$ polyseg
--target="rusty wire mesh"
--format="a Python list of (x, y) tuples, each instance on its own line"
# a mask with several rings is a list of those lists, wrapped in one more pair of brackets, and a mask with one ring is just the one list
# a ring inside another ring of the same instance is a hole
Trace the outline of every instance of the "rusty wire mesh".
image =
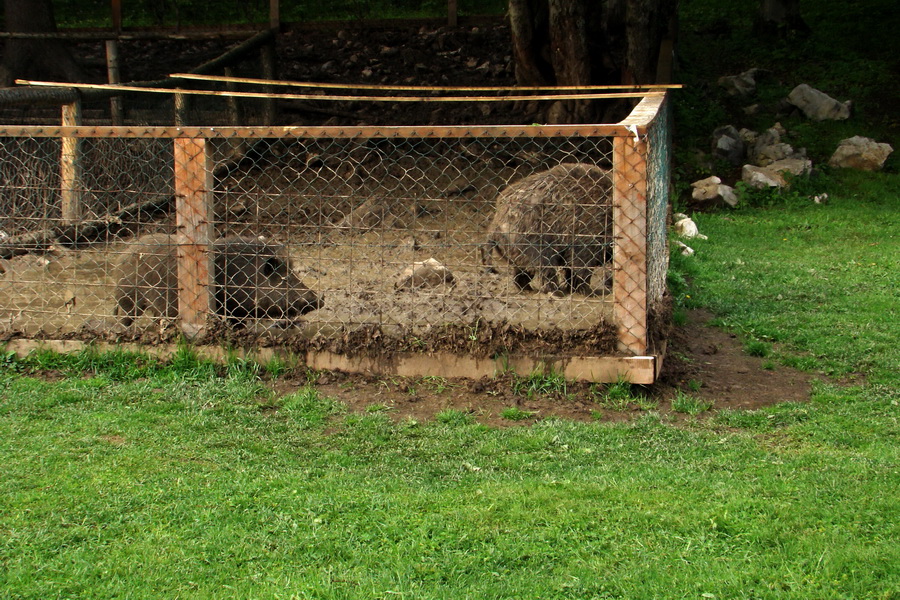
[(670, 186), (671, 115), (669, 101), (665, 99), (650, 126), (647, 135), (648, 150), (647, 173), (648, 188), (647, 193), (647, 261), (648, 325), (651, 345), (658, 345), (666, 337), (670, 321), (671, 311), (670, 301), (666, 294), (669, 253), (667, 232)]
[[(399, 132), (390, 128), (246, 129), (218, 128), (105, 130), (102, 137), (80, 132), (77, 164), (67, 165), (59, 137), (0, 133), (0, 204), (0, 332), (3, 336), (60, 337), (154, 342), (175, 338), (190, 318), (210, 337), (248, 344), (327, 349), (345, 353), (390, 349), (417, 351), (445, 349), (481, 354), (535, 350), (591, 355), (635, 352), (622, 344), (618, 307), (631, 291), (616, 289), (622, 249), (634, 240), (622, 239), (613, 225), (614, 197), (633, 195), (634, 184), (649, 186), (648, 238), (637, 241), (651, 252), (635, 272), (650, 275), (639, 287), (655, 303), (664, 284), (665, 206), (665, 125), (651, 127), (649, 164), (640, 152), (627, 177), (614, 176), (613, 138), (600, 135), (506, 135), (500, 129), (422, 128)], [(646, 303), (631, 334), (646, 341)], [(75, 221), (65, 215), (66, 197), (83, 205)], [(509, 211), (497, 218), (502, 203)]]

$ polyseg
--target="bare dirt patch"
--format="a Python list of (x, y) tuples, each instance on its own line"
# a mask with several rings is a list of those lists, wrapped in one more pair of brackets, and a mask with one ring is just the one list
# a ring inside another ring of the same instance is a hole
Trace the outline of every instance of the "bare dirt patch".
[[(596, 387), (586, 383), (568, 383), (564, 393), (529, 395), (523, 391), (516, 393), (516, 378), (508, 374), (477, 380), (448, 380), (437, 378), (378, 378), (332, 372), (320, 374), (315, 386), (321, 394), (342, 401), (354, 413), (383, 412), (395, 420), (431, 421), (440, 413), (450, 409), (467, 412), (476, 422), (497, 427), (532, 424), (540, 419), (557, 418), (585, 421), (627, 421), (638, 417), (651, 409), (633, 404), (622, 410), (611, 409), (602, 403)], [(671, 336), (663, 374), (656, 384), (639, 390), (658, 405), (652, 410), (680, 421), (686, 416), (672, 410), (671, 401), (679, 390), (714, 403), (707, 416), (724, 409), (753, 410), (783, 402), (806, 402), (809, 398), (813, 375), (781, 366), (770, 367), (765, 359), (748, 355), (736, 335), (708, 325), (711, 315), (703, 311), (691, 311), (687, 325), (675, 328)], [(278, 394), (289, 394), (308, 384), (306, 377), (286, 377), (272, 384)], [(520, 420), (504, 418), (503, 411), (514, 407), (529, 416)], [(691, 381), (701, 384), (698, 392), (691, 389)]]

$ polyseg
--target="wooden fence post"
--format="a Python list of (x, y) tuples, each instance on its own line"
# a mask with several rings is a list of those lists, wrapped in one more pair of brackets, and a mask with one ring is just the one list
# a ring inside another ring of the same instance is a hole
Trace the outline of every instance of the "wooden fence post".
[(174, 122), (177, 127), (187, 126), (189, 106), (189, 95), (179, 93), (175, 93), (173, 98), (174, 104)]
[[(64, 224), (75, 224), (82, 218), (83, 209), (82, 192), (82, 164), (81, 155), (82, 139), (74, 137), (62, 137), (61, 141), (60, 184), (61, 219)], [(72, 103), (63, 105), (61, 118), (62, 126), (77, 126), (81, 124), (81, 102), (79, 100)]]
[[(241, 109), (237, 96), (226, 96), (227, 118), (228, 123), (233, 127), (238, 127), (242, 125), (241, 120)], [(234, 92), (238, 91), (236, 82), (226, 82), (226, 90), (230, 92)], [(224, 67), (224, 75), (227, 77), (232, 77), (235, 75), (233, 67)]]
[(182, 331), (189, 339), (199, 338), (205, 332), (211, 305), (210, 282), (211, 262), (210, 258), (211, 214), (213, 187), (213, 176), (210, 161), (208, 144), (206, 138), (175, 138), (174, 143), (175, 200), (177, 236), (177, 262), (179, 318)]
[(614, 261), (614, 309), (618, 328), (619, 350), (637, 355), (644, 355), (648, 349), (647, 291), (647, 143), (632, 135), (613, 138), (613, 225), (615, 242)]
[[(108, 83), (113, 84), (117, 84), (121, 82), (120, 78), (118, 44), (118, 40), (108, 40), (105, 42), (108, 79)], [(122, 98), (121, 96), (114, 96), (110, 98), (110, 113), (112, 125), (117, 126), (123, 125), (124, 121)]]
[[(268, 80), (274, 80), (277, 76), (277, 65), (275, 39), (261, 48), (260, 54), (263, 77)], [(263, 101), (263, 124), (268, 126), (273, 125), (276, 119), (277, 111), (276, 101), (272, 98), (265, 98)], [(264, 86), (263, 91), (267, 93), (275, 93), (276, 89), (272, 86)]]

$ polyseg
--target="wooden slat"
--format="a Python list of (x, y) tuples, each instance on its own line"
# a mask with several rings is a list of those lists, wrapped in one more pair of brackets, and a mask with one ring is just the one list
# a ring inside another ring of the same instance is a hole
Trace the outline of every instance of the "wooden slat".
[(200, 336), (205, 329), (210, 311), (210, 266), (209, 249), (211, 233), (212, 198), (213, 184), (206, 139), (200, 138), (179, 138), (174, 141), (174, 156), (176, 207), (178, 294), (179, 318), (182, 330), (189, 340)]
[(187, 73), (173, 73), (168, 76), (173, 79), (185, 79), (210, 82), (230, 82), (254, 85), (269, 85), (281, 87), (292, 87), (312, 89), (342, 89), (392, 91), (445, 92), (454, 93), (477, 92), (532, 92), (539, 91), (551, 93), (568, 92), (606, 91), (619, 90), (643, 94), (648, 92), (683, 88), (682, 84), (616, 85), (546, 86), (433, 86), (344, 83), (280, 80)]
[[(633, 131), (621, 124), (584, 124), (571, 125), (525, 126), (521, 125), (469, 126), (346, 127), (340, 126), (318, 127), (140, 127), (136, 126), (112, 127), (0, 126), (0, 137), (41, 137), (116, 138), (168, 138), (191, 137), (224, 138), (242, 137), (255, 138), (382, 138), (468, 138), (485, 137), (538, 138), (575, 136), (594, 137), (628, 136)], [(637, 132), (643, 134), (646, 130), (638, 126)]]
[(285, 94), (262, 92), (233, 92), (209, 90), (192, 90), (173, 88), (120, 85), (56, 82), (16, 79), (15, 84), (38, 87), (69, 88), (92, 90), (119, 91), (165, 94), (180, 93), (205, 96), (231, 96), (247, 98), (265, 98), (285, 100), (309, 100), (339, 102), (354, 101), (395, 103), (424, 102), (428, 103), (451, 102), (498, 102), (519, 101), (596, 100), (630, 98), (643, 98), (654, 95), (665, 95), (664, 91), (646, 91), (575, 93), (563, 93), (524, 95), (484, 96), (433, 96), (401, 95), (381, 96), (359, 95), (292, 94)]
[[(562, 373), (568, 380), (608, 383), (624, 380), (637, 384), (652, 384), (658, 369), (659, 359), (653, 356), (615, 357), (601, 356), (559, 357), (555, 356), (535, 357), (507, 357), (503, 360), (481, 359), (443, 352), (431, 354), (399, 353), (388, 358), (341, 355), (327, 352), (311, 351), (299, 354), (271, 347), (248, 350), (209, 345), (194, 346), (199, 358), (223, 362), (238, 357), (265, 363), (277, 357), (290, 364), (300, 362), (311, 368), (379, 376), (423, 377), (428, 376), (473, 379), (491, 377), (510, 371), (520, 375), (528, 375), (542, 369), (552, 369), (557, 373)], [(171, 357), (180, 349), (177, 344), (160, 344), (152, 346), (68, 340), (35, 340), (17, 339), (7, 342), (6, 350), (24, 356), (35, 350), (50, 350), (63, 353), (79, 352), (89, 346), (96, 351), (120, 350), (144, 353), (164, 359)]]

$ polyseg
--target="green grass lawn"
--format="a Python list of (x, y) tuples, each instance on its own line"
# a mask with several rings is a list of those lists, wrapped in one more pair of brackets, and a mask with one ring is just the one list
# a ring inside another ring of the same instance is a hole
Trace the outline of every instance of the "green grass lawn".
[(334, 403), (309, 390), (279, 400), (268, 395), (250, 370), (220, 376), (166, 368), (148, 377), (114, 379), (103, 373), (48, 382), (14, 372), (21, 363), (9, 362), (1, 382), (0, 445), (5, 471), (0, 488), (0, 596), (12, 598), (103, 597), (363, 598), (404, 596), (422, 598), (683, 598), (895, 598), (899, 585), (897, 388), (819, 386), (811, 404), (783, 406), (756, 413), (732, 413), (682, 428), (650, 415), (628, 426), (547, 421), (534, 426), (493, 430), (472, 423), (393, 423), (383, 415), (347, 415)]

